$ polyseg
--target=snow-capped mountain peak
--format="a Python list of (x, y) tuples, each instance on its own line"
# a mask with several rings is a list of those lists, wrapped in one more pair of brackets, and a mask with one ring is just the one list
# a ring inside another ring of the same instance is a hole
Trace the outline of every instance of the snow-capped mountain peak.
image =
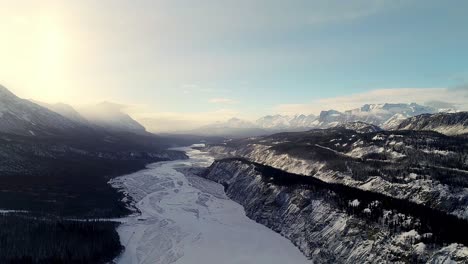
[(401, 122), (407, 118), (420, 114), (440, 112), (440, 109), (430, 106), (426, 106), (413, 103), (408, 104), (402, 103), (386, 103), (382, 104), (366, 104), (360, 107), (342, 112), (333, 109), (320, 112), (319, 116), (302, 114), (297, 114), (293, 116), (277, 114), (264, 116), (258, 119), (254, 122), (245, 121), (237, 118), (233, 118), (225, 122), (217, 122), (213, 124), (205, 126), (191, 132), (203, 131), (203, 135), (216, 128), (216, 135), (231, 135), (239, 132), (237, 131), (230, 131), (242, 128), (244, 136), (255, 135), (284, 131), (301, 131), (319, 128), (329, 128), (355, 122), (363, 122), (368, 125), (372, 125), (375, 129), (396, 127)]
[(267, 129), (278, 128), (285, 128), (290, 126), (291, 124), (290, 125), (291, 116), (281, 115), (277, 114), (279, 115), (268, 115), (261, 118), (256, 121), (256, 123), (259, 127)]
[(374, 125), (359, 121), (354, 121), (356, 122), (350, 122), (342, 124), (337, 126), (337, 128), (344, 128), (349, 130), (353, 130), (357, 132), (358, 133), (368, 133), (381, 131), (383, 130), (379, 127)]
[(282, 129), (292, 129), (305, 128), (309, 128), (313, 127), (317, 125), (317, 117), (313, 115), (298, 114), (293, 116), (283, 115), (270, 115), (260, 118), (256, 121), (256, 125), (264, 129), (273, 129), (277, 130)]

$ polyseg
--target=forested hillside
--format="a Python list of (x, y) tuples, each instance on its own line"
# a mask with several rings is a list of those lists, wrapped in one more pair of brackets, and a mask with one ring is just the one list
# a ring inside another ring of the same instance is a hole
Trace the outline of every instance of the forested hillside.
[(28, 215), (22, 214), (6, 215), (0, 214), (0, 244), (0, 263), (42, 263), (46, 264), (59, 263), (78, 263), (82, 264), (95, 263), (105, 263), (113, 260), (123, 248), (120, 244), (118, 235), (115, 230), (117, 223), (108, 222), (86, 221), (73, 221), (54, 218), (33, 217)]

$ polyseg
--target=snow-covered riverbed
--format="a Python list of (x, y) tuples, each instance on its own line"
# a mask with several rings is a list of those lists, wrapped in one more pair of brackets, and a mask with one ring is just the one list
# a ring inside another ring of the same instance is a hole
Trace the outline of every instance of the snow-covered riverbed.
[(213, 263), (217, 264), (280, 263), (310, 263), (292, 243), (278, 234), (246, 217), (242, 206), (228, 199), (225, 194), (221, 185), (187, 173), (186, 175), (176, 170), (193, 167), (207, 167), (213, 162), (213, 158), (198, 150), (183, 147), (191, 159), (157, 163), (150, 165), (148, 169), (114, 179), (112, 185), (123, 189), (137, 202), (136, 207), (141, 211), (141, 215), (130, 217), (119, 227), (118, 231), (122, 243), (126, 248), (122, 255), (117, 259), (117, 263), (177, 263), (184, 264)]

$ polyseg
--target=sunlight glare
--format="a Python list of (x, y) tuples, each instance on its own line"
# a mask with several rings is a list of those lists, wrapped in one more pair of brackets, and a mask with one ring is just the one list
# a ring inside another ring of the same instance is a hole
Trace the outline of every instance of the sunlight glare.
[(39, 19), (39, 23), (37, 35), (37, 42), (39, 45), (38, 53), (37, 74), (38, 85), (41, 89), (42, 96), (51, 100), (63, 98), (66, 91), (63, 87), (64, 83), (65, 67), (66, 44), (65, 37), (58, 23), (51, 17), (47, 16), (44, 16)]

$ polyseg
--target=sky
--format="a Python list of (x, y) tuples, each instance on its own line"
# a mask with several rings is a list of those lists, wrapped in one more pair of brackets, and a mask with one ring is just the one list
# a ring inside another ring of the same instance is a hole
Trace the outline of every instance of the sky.
[(212, 0), (185, 1), (177, 0), (40, 0), (0, 0), (0, 83), (22, 97), (48, 102), (63, 102), (76, 105), (106, 100), (127, 105), (127, 111), (138, 119), (150, 119), (162, 126), (197, 125), (236, 116), (241, 118), (254, 119), (267, 114), (308, 114), (330, 109), (345, 110), (367, 103), (447, 101), (467, 110), (468, 94), (468, 1), (338, 0), (317, 1), (309, 0), (238, 0), (234, 1)]

